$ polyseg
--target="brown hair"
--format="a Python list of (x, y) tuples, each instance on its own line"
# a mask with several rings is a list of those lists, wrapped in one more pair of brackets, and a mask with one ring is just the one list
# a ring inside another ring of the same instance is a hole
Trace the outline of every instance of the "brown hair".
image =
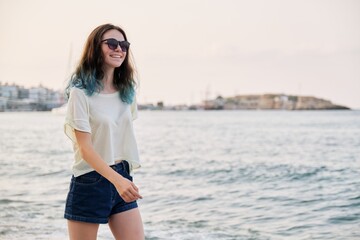
[[(69, 92), (70, 87), (75, 86), (84, 89), (87, 94), (91, 96), (94, 92), (100, 92), (103, 86), (101, 81), (104, 76), (103, 65), (104, 61), (101, 50), (101, 43), (103, 35), (108, 31), (114, 29), (119, 31), (123, 35), (125, 40), (128, 40), (124, 30), (117, 26), (110, 24), (105, 24), (99, 26), (92, 31), (88, 37), (79, 63), (71, 78), (66, 90)], [(135, 92), (136, 83), (134, 79), (135, 71), (130, 49), (129, 49), (123, 62), (120, 67), (115, 68), (113, 83), (116, 89), (120, 91), (120, 96), (123, 102), (131, 103)]]

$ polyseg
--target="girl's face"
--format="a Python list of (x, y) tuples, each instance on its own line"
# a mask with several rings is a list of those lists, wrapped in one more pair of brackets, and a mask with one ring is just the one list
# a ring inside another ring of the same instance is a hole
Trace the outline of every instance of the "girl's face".
[(119, 44), (115, 50), (110, 49), (107, 44), (105, 40), (104, 42), (103, 40), (110, 39), (114, 39), (118, 41), (125, 41), (124, 36), (117, 30), (113, 29), (104, 33), (102, 40), (101, 46), (103, 58), (104, 60), (104, 67), (105, 69), (110, 68), (115, 68), (121, 66), (126, 56), (126, 52), (123, 52)]

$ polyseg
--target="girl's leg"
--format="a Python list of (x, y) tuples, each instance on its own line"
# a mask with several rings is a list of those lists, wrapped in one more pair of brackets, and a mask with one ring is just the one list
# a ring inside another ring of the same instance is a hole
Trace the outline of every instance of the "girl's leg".
[(137, 208), (133, 208), (133, 209), (112, 215), (109, 220), (109, 225), (112, 232), (116, 240), (144, 240), (144, 233), (142, 221), (139, 209)]
[(69, 239), (72, 240), (96, 240), (97, 236), (97, 232), (99, 227), (99, 224), (89, 223), (77, 221), (68, 220), (68, 225)]

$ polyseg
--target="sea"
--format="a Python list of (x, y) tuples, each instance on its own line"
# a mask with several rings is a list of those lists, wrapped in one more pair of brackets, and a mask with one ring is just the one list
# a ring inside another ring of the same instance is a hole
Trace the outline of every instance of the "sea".
[[(133, 122), (142, 163), (142, 167), (134, 172), (134, 181), (144, 198), (138, 201), (147, 240), (247, 240), (284, 239), (288, 240), (303, 239), (360, 239), (360, 110), (345, 111), (178, 111), (139, 111), (139, 118)], [(70, 166), (73, 158), (71, 141), (63, 134), (64, 116), (45, 112), (2, 112), (0, 116), (0, 239), (7, 240), (16, 239), (55, 240), (68, 239), (66, 221), (63, 217), (65, 200), (71, 176)], [(106, 224), (99, 227), (98, 239), (113, 239), (111, 232)]]

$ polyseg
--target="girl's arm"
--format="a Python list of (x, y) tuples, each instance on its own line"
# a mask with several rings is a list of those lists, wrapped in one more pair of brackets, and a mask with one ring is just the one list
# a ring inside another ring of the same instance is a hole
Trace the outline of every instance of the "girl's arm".
[(95, 151), (92, 144), (91, 137), (90, 133), (79, 131), (75, 129), (75, 134), (78, 145), (83, 159), (94, 169), (113, 184), (122, 198), (127, 202), (134, 201), (143, 197), (139, 194), (139, 190), (135, 184), (126, 178), (123, 177), (106, 164), (101, 158), (99, 154)]

